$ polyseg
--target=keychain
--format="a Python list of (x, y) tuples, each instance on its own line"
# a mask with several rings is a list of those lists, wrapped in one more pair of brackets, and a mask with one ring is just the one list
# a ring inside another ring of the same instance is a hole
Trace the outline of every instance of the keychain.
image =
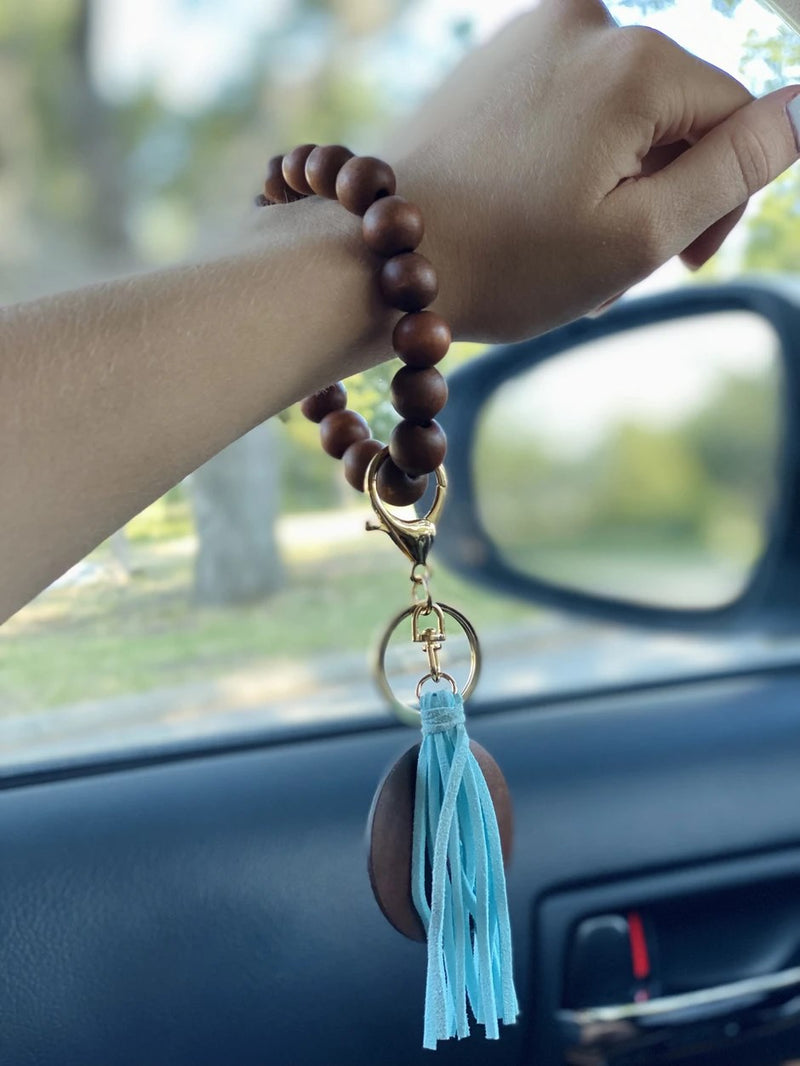
[[(460, 611), (431, 599), (427, 558), (435, 538), (435, 523), (444, 504), (447, 484), (443, 466), (435, 471), (437, 493), (426, 517), (406, 521), (390, 513), (377, 493), (377, 477), (386, 452), (375, 455), (367, 471), (367, 490), (377, 517), (366, 528), (385, 531), (411, 562), (412, 603), (391, 620), (378, 646), (373, 666), (378, 684), (402, 722), (422, 728), (422, 741), (400, 757), (377, 790), (369, 820), (369, 871), (373, 892), (383, 913), (396, 929), (412, 939), (427, 940), (428, 953), (423, 1047), (435, 1048), (438, 1040), (469, 1035), (468, 1007), (489, 1038), (499, 1038), (498, 1020), (511, 1025), (519, 1014), (512, 973), (512, 951), (504, 868), (511, 851), (512, 813), (506, 781), (492, 757), (466, 735), (463, 703), (477, 684), (480, 668), (480, 646), (473, 626)], [(425, 653), (427, 669), (416, 686), (419, 711), (395, 698), (386, 674), (385, 657), (393, 633), (410, 619), (412, 640)], [(470, 647), (470, 671), (462, 693), (451, 675), (442, 669), (440, 660), (450, 620), (462, 628)]]

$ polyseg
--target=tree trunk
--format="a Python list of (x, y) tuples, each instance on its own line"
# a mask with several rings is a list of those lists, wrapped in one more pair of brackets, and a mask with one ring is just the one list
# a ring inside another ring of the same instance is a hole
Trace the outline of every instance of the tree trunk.
[(119, 147), (112, 110), (98, 93), (92, 77), (90, 54), (94, 9), (94, 0), (81, 0), (78, 7), (73, 40), (74, 68), (75, 78), (72, 116), (76, 143), (89, 176), (92, 191), (88, 221), (94, 248), (112, 262), (125, 262), (131, 251), (125, 223), (126, 216), (128, 185), (124, 159)]
[(276, 517), (279, 476), (277, 438), (273, 424), (264, 423), (232, 444), (192, 474), (189, 480), (199, 544), (195, 565), (195, 596), (198, 602), (207, 605), (232, 605), (258, 601), (274, 593), (283, 584), (283, 573), (274, 531)]

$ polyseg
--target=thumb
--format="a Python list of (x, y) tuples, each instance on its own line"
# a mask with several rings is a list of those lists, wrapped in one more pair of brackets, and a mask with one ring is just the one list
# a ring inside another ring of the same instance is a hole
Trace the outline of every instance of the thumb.
[(741, 219), (747, 207), (746, 202), (716, 221), (680, 252), (680, 257), (685, 266), (694, 271), (700, 269), (720, 248), (728, 236)]
[(682, 251), (717, 222), (745, 203), (751, 195), (765, 186), (791, 165), (800, 155), (800, 86), (796, 85), (772, 93), (744, 105), (708, 132), (675, 160), (656, 173), (619, 187), (617, 193), (629, 204), (617, 203), (622, 210), (635, 208), (635, 216), (655, 219), (660, 232), (661, 256), (664, 260)]

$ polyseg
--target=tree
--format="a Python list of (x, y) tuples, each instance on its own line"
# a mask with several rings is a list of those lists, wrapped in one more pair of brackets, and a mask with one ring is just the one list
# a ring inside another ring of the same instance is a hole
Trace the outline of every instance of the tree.
[(282, 585), (283, 573), (275, 536), (275, 512), (279, 475), (274, 425), (268, 422), (257, 427), (229, 446), (193, 474), (190, 479), (199, 546), (195, 561), (195, 595), (200, 603), (220, 606), (257, 601), (274, 593)]

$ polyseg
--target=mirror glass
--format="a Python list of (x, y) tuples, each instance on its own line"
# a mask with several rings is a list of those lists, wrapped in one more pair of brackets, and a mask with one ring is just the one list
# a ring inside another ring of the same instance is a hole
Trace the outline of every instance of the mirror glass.
[(698, 315), (630, 330), (575, 347), (507, 381), (491, 396), (479, 423), (473, 456), (473, 472), (481, 522), (506, 562), (521, 573), (575, 590), (653, 606), (694, 609), (720, 607), (740, 594), (765, 548), (778, 485), (778, 464), (782, 431), (780, 342), (771, 324), (752, 312), (737, 311)]

